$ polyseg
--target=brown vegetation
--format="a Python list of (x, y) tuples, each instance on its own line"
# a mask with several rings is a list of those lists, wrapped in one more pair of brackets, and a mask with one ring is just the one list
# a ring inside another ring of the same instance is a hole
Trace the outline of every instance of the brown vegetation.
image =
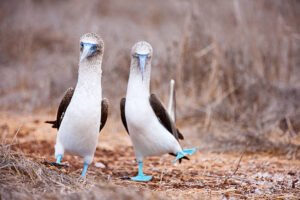
[[(89, 168), (87, 179), (79, 179), (82, 167), (82, 160), (74, 156), (66, 155), (64, 159), (65, 167), (56, 167), (49, 164), (54, 161), (53, 155), (54, 151), (55, 131), (41, 121), (47, 117), (42, 115), (35, 117), (30, 117), (7, 114), (0, 116), (6, 123), (1, 124), (1, 133), (6, 139), (6, 145), (0, 145), (0, 194), (3, 199), (46, 198), (57, 199), (63, 198), (72, 199), (82, 198), (93, 199), (187, 199), (217, 199), (233, 197), (240, 199), (252, 198), (265, 199), (275, 198), (296, 199), (300, 189), (299, 175), (300, 160), (288, 160), (285, 156), (279, 155), (274, 152), (254, 152), (244, 151), (242, 158), (240, 152), (225, 152), (203, 148), (196, 154), (190, 157), (191, 161), (185, 161), (181, 164), (172, 164), (173, 157), (166, 155), (159, 157), (148, 158), (145, 163), (145, 173), (153, 175), (153, 180), (148, 183), (138, 183), (127, 180), (129, 176), (133, 176), (138, 172), (133, 151), (126, 133), (115, 133), (113, 127), (106, 127), (100, 137), (93, 164)], [(189, 139), (197, 143), (202, 142), (198, 139), (190, 135)], [(22, 123), (23, 120), (27, 122), (21, 127), (15, 126)], [(96, 168), (96, 163), (101, 166)], [(189, 142), (182, 144), (187, 146)]]

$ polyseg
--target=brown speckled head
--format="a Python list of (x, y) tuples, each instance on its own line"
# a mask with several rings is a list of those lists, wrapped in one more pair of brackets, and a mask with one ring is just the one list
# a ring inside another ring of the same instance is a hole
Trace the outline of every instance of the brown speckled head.
[(80, 62), (91, 62), (93, 63), (99, 60), (102, 60), (103, 55), (104, 51), (104, 43), (101, 37), (94, 33), (87, 33), (80, 37)]
[(152, 46), (147, 42), (143, 41), (142, 41), (135, 43), (131, 50), (131, 72), (133, 73), (140, 72), (141, 78), (141, 80), (145, 82), (147, 84), (149, 84), (150, 80), (151, 67), (151, 63), (153, 52)]
[(135, 43), (131, 50), (131, 56), (136, 57), (139, 55), (147, 55), (149, 59), (150, 58), (152, 57), (153, 51), (152, 47), (148, 42), (144, 41), (140, 41), (140, 42)]

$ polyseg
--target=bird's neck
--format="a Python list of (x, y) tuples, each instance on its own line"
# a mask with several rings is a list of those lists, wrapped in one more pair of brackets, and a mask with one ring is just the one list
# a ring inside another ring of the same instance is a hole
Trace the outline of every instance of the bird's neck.
[(102, 72), (101, 65), (101, 61), (97, 63), (94, 62), (92, 63), (87, 62), (79, 63), (78, 78), (77, 87), (90, 88), (101, 88), (101, 82)]
[(151, 65), (150, 63), (146, 64), (144, 75), (143, 78), (141, 72), (137, 65), (137, 63), (131, 63), (130, 73), (129, 78), (127, 91), (127, 95), (132, 96), (140, 95), (149, 96), (150, 92), (150, 87), (151, 69)]

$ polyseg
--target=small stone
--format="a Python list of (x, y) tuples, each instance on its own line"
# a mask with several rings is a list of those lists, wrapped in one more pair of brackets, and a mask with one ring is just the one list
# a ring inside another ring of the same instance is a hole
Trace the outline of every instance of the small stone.
[(102, 163), (100, 162), (96, 162), (95, 165), (95, 167), (104, 169), (105, 168), (107, 167)]

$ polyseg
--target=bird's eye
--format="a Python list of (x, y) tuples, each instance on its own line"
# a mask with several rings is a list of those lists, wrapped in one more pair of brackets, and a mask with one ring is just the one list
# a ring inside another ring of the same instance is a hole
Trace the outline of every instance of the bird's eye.
[(84, 45), (82, 41), (80, 44), (80, 51), (82, 51), (84, 47)]
[(93, 45), (91, 48), (92, 51), (96, 51), (97, 49), (97, 45)]

